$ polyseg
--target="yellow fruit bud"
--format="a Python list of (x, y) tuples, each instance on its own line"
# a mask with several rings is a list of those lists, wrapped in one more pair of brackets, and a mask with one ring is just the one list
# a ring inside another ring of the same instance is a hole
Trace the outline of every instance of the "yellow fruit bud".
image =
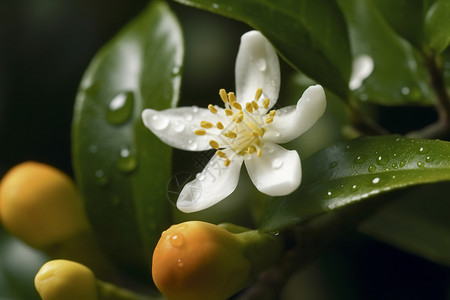
[(248, 280), (250, 272), (250, 262), (245, 256), (245, 246), (238, 237), (223, 228), (212, 224), (196, 221), (192, 221), (179, 224), (171, 227), (163, 233), (155, 249), (153, 256), (152, 271), (154, 282), (163, 295), (170, 300), (175, 300), (179, 299), (190, 300), (206, 299), (211, 300), (221, 300), (226, 299), (244, 288)]
[(25, 162), (14, 167), (2, 179), (0, 187), (0, 219), (7, 230), (33, 247), (41, 249), (47, 249), (61, 242), (82, 231), (88, 230), (89, 226), (83, 210), (83, 205), (80, 195), (73, 182), (67, 175), (52, 167), (44, 164), (33, 162)]
[(96, 282), (94, 275), (91, 270), (81, 264), (65, 260), (54, 260), (48, 262), (42, 266), (35, 277), (35, 286), (42, 299), (45, 300), (98, 300)]

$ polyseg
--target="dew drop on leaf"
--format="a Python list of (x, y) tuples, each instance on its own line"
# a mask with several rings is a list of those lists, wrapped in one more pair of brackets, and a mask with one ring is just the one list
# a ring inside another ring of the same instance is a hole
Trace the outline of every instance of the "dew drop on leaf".
[(137, 164), (137, 159), (135, 155), (127, 148), (123, 148), (120, 152), (119, 157), (117, 164), (118, 169), (123, 172), (130, 172), (134, 170), (136, 168)]
[(375, 172), (377, 168), (376, 167), (374, 164), (372, 164), (368, 167), (368, 171), (371, 173)]
[(358, 156), (354, 159), (354, 163), (359, 164), (363, 163), (366, 159), (365, 158), (364, 156)]
[(418, 161), (417, 164), (418, 167), (424, 167), (425, 165), (425, 163), (421, 161)]
[(94, 176), (95, 174), (96, 181), (99, 185), (103, 186), (107, 184), (109, 180), (105, 174), (103, 170), (99, 169), (97, 171), (96, 169)]
[(106, 114), (106, 118), (109, 123), (116, 125), (120, 125), (128, 121), (131, 117), (133, 112), (134, 100), (134, 94), (129, 91), (127, 92), (122, 92), (115, 96), (110, 102), (107, 108)]
[(381, 155), (377, 157), (376, 162), (379, 165), (386, 165), (389, 161), (389, 157), (387, 156), (381, 156)]
[(372, 182), (374, 184), (375, 184), (379, 183), (380, 179), (381, 178), (377, 177), (373, 179)]

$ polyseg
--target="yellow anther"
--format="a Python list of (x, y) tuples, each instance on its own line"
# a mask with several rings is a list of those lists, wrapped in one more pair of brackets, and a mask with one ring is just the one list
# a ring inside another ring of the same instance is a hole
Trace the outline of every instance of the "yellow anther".
[(252, 145), (253, 146), (249, 146), (247, 150), (248, 153), (251, 154), (255, 152), (256, 150), (256, 148)]
[(236, 114), (234, 119), (233, 117), (233, 121), (237, 123), (241, 123), (243, 121), (244, 117), (244, 115), (242, 114)]
[(222, 151), (220, 150), (219, 149), (216, 153), (219, 157), (223, 158), (227, 158), (226, 154)]
[(205, 135), (206, 133), (207, 132), (203, 129), (198, 129), (194, 131), (195, 134), (201, 136), (201, 135)]
[(260, 134), (258, 131), (253, 131), (251, 134), (252, 136), (257, 138), (258, 136), (259, 138)]
[(271, 110), (268, 115), (272, 117), (274, 117), (276, 114), (276, 110)]
[(224, 162), (224, 166), (227, 167), (230, 165), (231, 161), (228, 159), (227, 158)]
[(241, 104), (237, 102), (233, 102), (232, 105), (233, 107), (239, 110), (242, 110), (242, 108)]
[(270, 104), (270, 101), (267, 97), (263, 102), (263, 106), (265, 109), (269, 109), (268, 108)]
[(216, 123), (216, 127), (221, 130), (224, 129), (224, 126), (220, 121)]
[(219, 144), (218, 142), (214, 140), (210, 140), (209, 143), (209, 145), (213, 148), (217, 150), (219, 149)]
[(246, 105), (246, 110), (250, 113), (254, 112), (253, 111), (253, 107), (251, 103), (247, 102)]
[(272, 116), (270, 116), (265, 119), (265, 123), (268, 124), (272, 123), (274, 119)]
[(235, 101), (236, 103), (236, 98), (234, 92), (230, 92), (228, 93), (228, 97), (230, 104), (234, 105), (233, 104)]
[(210, 105), (209, 103), (208, 108), (211, 112), (211, 113), (216, 114), (218, 112), (216, 108), (211, 104)]
[(205, 121), (201, 121), (200, 126), (204, 128), (208, 129), (213, 127), (213, 124), (211, 122)]
[(236, 138), (237, 136), (238, 135), (234, 132), (232, 131), (228, 131), (230, 132), (227, 132), (227, 136), (232, 139)]
[(257, 151), (257, 157), (260, 157), (262, 154), (262, 152), (260, 148), (258, 148)]
[(228, 100), (227, 94), (225, 89), (220, 89), (219, 92), (220, 97), (225, 104), (226, 102), (227, 104)]
[(240, 116), (244, 114), (242, 113), (244, 112), (240, 111), (234, 115), (232, 119), (232, 121), (234, 121)]
[(225, 109), (225, 112), (227, 116), (229, 116), (233, 115), (233, 111), (229, 109)]
[(255, 100), (257, 100), (261, 97), (262, 93), (262, 89), (260, 88), (258, 88), (255, 94)]

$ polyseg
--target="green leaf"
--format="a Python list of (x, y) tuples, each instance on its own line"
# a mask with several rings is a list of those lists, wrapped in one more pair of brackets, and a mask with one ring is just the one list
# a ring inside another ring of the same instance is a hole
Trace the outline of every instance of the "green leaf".
[(100, 244), (114, 259), (128, 268), (148, 271), (154, 246), (160, 237), (160, 233), (170, 225), (170, 206), (166, 194), (166, 188), (170, 178), (171, 162), (171, 149), (162, 143), (143, 126), (140, 113), (146, 108), (163, 109), (174, 106), (177, 102), (181, 79), (180, 72), (183, 56), (183, 45), (181, 29), (174, 15), (166, 3), (155, 1), (138, 17), (127, 26), (94, 57), (82, 80), (76, 102), (73, 124), (73, 161), (77, 179), (83, 194), (88, 215)]
[(338, 0), (340, 5), (346, 17), (349, 28), (352, 51), (355, 58), (361, 55), (369, 56), (374, 61), (374, 68), (372, 73), (363, 83), (362, 87), (355, 91), (360, 100), (386, 105), (430, 105), (435, 103), (434, 95), (427, 84), (428, 80), (427, 73), (422, 63), (417, 57), (416, 49), (395, 33), (370, 0)]
[(435, 52), (440, 53), (446, 49), (450, 43), (450, 0), (437, 0), (429, 10), (426, 15), (425, 20), (425, 39), (427, 46), (431, 47)]
[(415, 185), (450, 180), (450, 143), (436, 140), (407, 139), (396, 136), (385, 136), (381, 137), (370, 137), (358, 139), (345, 143), (339, 143), (322, 150), (305, 160), (303, 167), (303, 180), (299, 189), (292, 194), (283, 198), (275, 198), (268, 206), (260, 229), (266, 231), (277, 231), (296, 223), (305, 221), (315, 216), (326, 213), (389, 191)]
[(402, 249), (422, 256), (432, 261), (450, 266), (450, 219), (448, 214), (450, 207), (448, 195), (450, 194), (450, 184), (446, 182), (436, 184), (421, 186), (407, 191), (399, 196), (396, 200), (384, 207), (373, 216), (359, 226), (359, 229), (363, 232), (372, 236), (384, 242), (389, 243)]
[(275, 2), (266, 0), (174, 0), (181, 3), (203, 9), (244, 22), (263, 33), (273, 44), (283, 58), (293, 66), (346, 100), (348, 81), (350, 73), (351, 57), (346, 26), (340, 10), (335, 1), (318, 0), (314, 1), (304, 0), (280, 0)]

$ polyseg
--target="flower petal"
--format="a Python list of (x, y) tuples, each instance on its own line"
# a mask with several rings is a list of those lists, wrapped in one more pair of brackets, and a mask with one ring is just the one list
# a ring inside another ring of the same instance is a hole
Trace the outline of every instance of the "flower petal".
[(280, 196), (289, 194), (299, 187), (301, 180), (301, 165), (298, 153), (294, 150), (290, 151), (274, 143), (267, 143), (262, 149), (262, 155), (257, 158), (253, 158), (245, 161), (246, 168), (251, 179), (259, 191), (271, 196)]
[(278, 58), (274, 48), (264, 36), (259, 31), (251, 31), (244, 34), (241, 38), (241, 42), (236, 61), (235, 71), (236, 83), (236, 93), (237, 99), (241, 104), (254, 100), (255, 93), (258, 88), (263, 88), (263, 94), (261, 101), (266, 97), (270, 99), (270, 108), (274, 105), (278, 98), (280, 83), (280, 70)]
[(278, 143), (282, 143), (290, 141), (294, 139), (312, 127), (325, 111), (326, 107), (326, 97), (323, 88), (319, 85), (315, 85), (307, 88), (298, 102), (296, 106), (291, 106), (283, 108), (277, 111), (273, 122), (266, 127), (266, 131), (264, 135), (264, 140)]
[(158, 111), (151, 109), (145, 109), (142, 114), (142, 118), (145, 126), (149, 129), (160, 139), (165, 143), (175, 148), (191, 151), (202, 151), (210, 149), (209, 141), (212, 138), (208, 135), (199, 136), (195, 134), (194, 131), (201, 128), (199, 123), (204, 120), (212, 122), (214, 124), (222, 118), (218, 115), (214, 115), (207, 109), (199, 108), (194, 106), (192, 107), (187, 107), (175, 108)]
[(238, 183), (242, 162), (242, 158), (235, 158), (228, 167), (224, 167), (224, 160), (215, 154), (208, 163), (202, 172), (197, 174), (194, 180), (186, 184), (181, 192), (177, 201), (177, 206), (179, 210), (187, 213), (199, 211), (207, 208), (219, 202), (232, 193), (235, 189)]

